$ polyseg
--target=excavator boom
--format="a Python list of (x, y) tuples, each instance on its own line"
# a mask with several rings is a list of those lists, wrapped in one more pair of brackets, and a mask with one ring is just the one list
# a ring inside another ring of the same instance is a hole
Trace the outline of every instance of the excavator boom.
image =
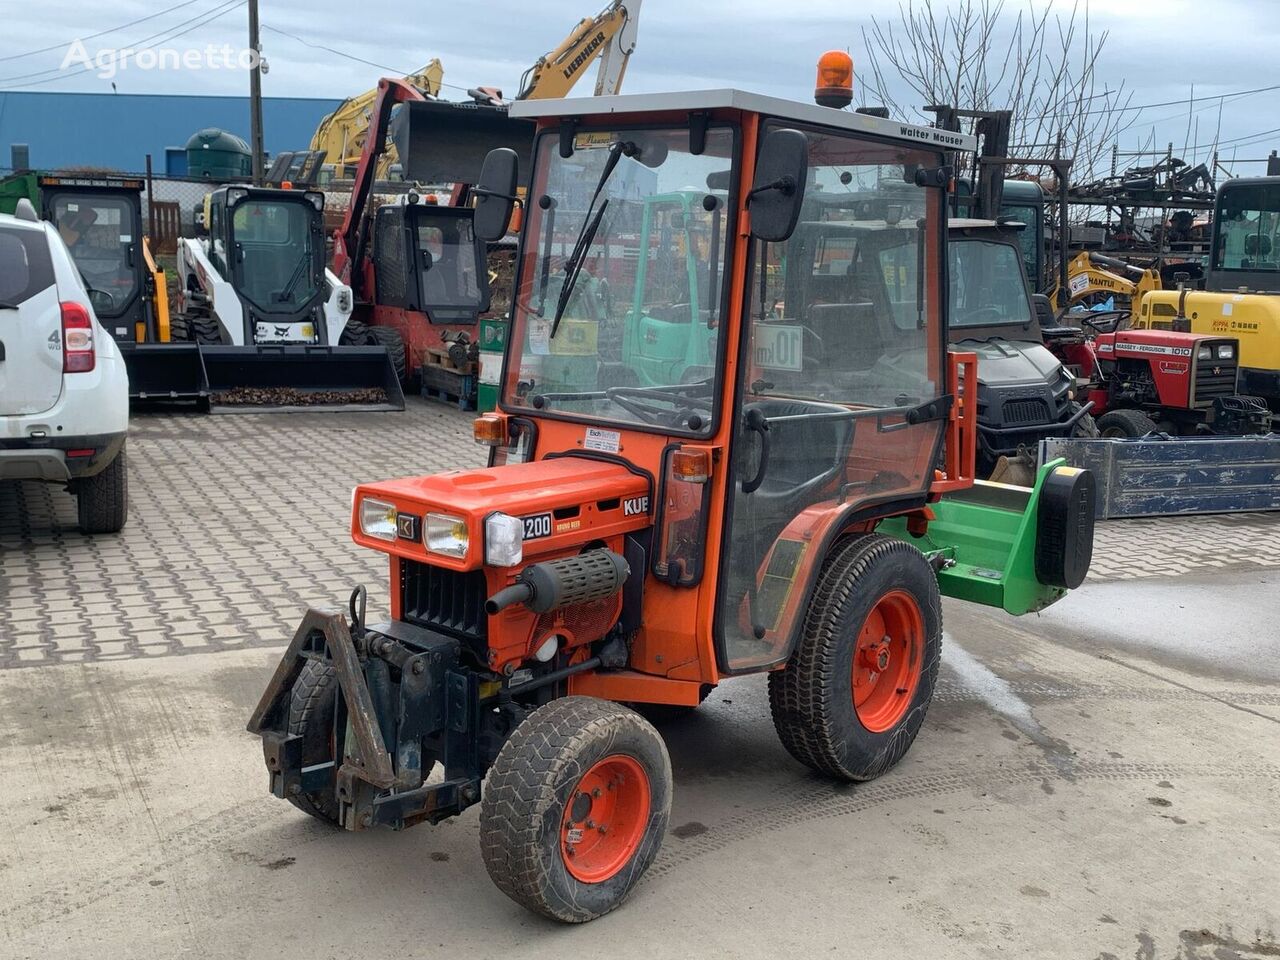
[(595, 91), (596, 96), (615, 94), (619, 91), (628, 61), (635, 45), (642, 0), (612, 0), (608, 7), (592, 18), (584, 18), (575, 26), (561, 43), (537, 60), (522, 77), (521, 87), (516, 99), (551, 99), (565, 97), (595, 59), (601, 58)]

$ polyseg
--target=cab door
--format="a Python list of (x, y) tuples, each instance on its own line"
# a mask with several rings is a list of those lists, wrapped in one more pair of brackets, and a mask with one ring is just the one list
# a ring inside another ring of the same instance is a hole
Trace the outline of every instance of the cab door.
[(44, 198), (46, 217), (55, 224), (81, 274), (96, 314), (102, 324), (117, 340), (135, 340), (135, 323), (142, 319), (142, 231), (140, 197), (134, 192), (63, 188), (50, 190)]
[(809, 184), (799, 225), (784, 243), (753, 242), (753, 280), (740, 365), (739, 408), (733, 442), (733, 482), (720, 566), (718, 630), (720, 668), (730, 673), (755, 670), (788, 657), (810, 584), (833, 538), (857, 519), (924, 505), (939, 455), (947, 404), (944, 398), (943, 265), (943, 190), (915, 185), (915, 169), (940, 166), (940, 154), (827, 132), (806, 131), (809, 147)]

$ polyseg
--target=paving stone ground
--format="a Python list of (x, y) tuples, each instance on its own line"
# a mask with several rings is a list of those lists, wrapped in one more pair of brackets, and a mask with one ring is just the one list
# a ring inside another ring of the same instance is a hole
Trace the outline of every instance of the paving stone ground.
[[(121, 535), (90, 538), (77, 533), (74, 500), (56, 488), (36, 483), (0, 483), (0, 668), (222, 650), (284, 643), (307, 605), (334, 605), (359, 581), (370, 586), (370, 616), (386, 616), (386, 561), (381, 555), (354, 547), (347, 531), (351, 490), (358, 482), (480, 465), (484, 454), (470, 439), (471, 415), (443, 405), (411, 400), (405, 414), (136, 415), (129, 442), (130, 521)], [(1091, 577), (1104, 580), (1176, 576), (1213, 568), (1280, 567), (1280, 513), (1119, 521), (1101, 524)]]

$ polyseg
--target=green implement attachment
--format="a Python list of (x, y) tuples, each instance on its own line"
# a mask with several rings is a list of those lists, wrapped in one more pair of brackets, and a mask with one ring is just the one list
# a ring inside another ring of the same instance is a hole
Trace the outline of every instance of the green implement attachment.
[(1094, 526), (1094, 485), (1091, 473), (1068, 466), (1060, 458), (1040, 468), (1033, 488), (977, 481), (972, 488), (946, 495), (932, 507), (935, 516), (921, 538), (908, 533), (906, 520), (900, 517), (880, 524), (879, 531), (914, 544), (933, 561), (944, 596), (1004, 609), (1015, 616), (1045, 608), (1082, 583), (1091, 561)]

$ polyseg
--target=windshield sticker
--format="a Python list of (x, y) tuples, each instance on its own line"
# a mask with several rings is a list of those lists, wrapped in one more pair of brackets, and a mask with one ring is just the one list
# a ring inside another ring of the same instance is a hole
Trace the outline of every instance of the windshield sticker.
[(760, 324), (755, 331), (755, 361), (758, 366), (773, 369), (798, 372), (803, 370), (803, 328), (799, 326), (778, 324)]
[(617, 453), (620, 449), (620, 442), (621, 436), (619, 432), (594, 428), (587, 428), (583, 443), (584, 449), (602, 452)]
[(535, 355), (544, 356), (550, 354), (550, 337), (552, 324), (550, 318), (530, 317), (529, 322), (529, 349)]
[(574, 149), (590, 149), (610, 146), (614, 136), (611, 132), (596, 131), (581, 133), (574, 138)]

